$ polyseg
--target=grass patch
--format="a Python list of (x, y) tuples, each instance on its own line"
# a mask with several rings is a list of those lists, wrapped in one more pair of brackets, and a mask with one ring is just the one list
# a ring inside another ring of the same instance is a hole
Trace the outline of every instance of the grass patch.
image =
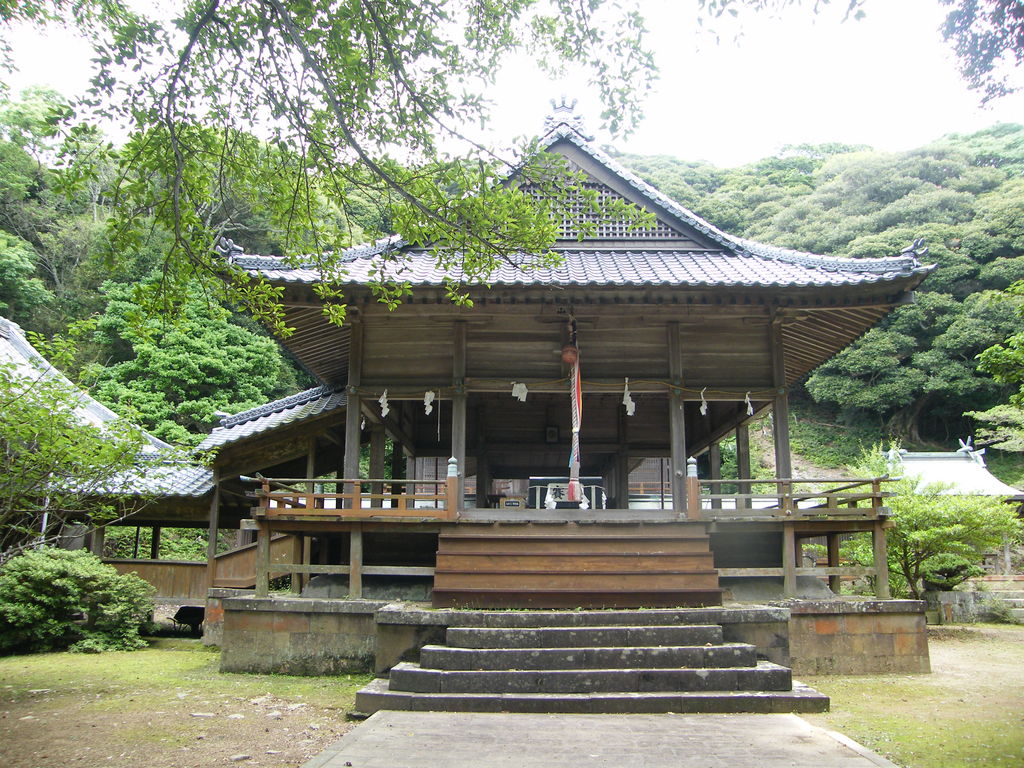
[(1024, 629), (986, 625), (959, 632), (950, 627), (942, 633), (930, 633), (931, 675), (889, 675), (865, 677), (807, 677), (804, 681), (832, 697), (832, 712), (804, 717), (813, 723), (843, 733), (908, 768), (964, 768), (976, 766), (1015, 768), (1024, 762)]
[(344, 717), (353, 708), (355, 692), (372, 677), (368, 675), (313, 677), (219, 673), (219, 652), (191, 639), (159, 638), (149, 648), (133, 652), (110, 652), (93, 655), (58, 653), (0, 657), (0, 764), (7, 768), (37, 768), (42, 765), (87, 766), (101, 764), (115, 768), (144, 765), (148, 768), (206, 768), (212, 765), (231, 764), (231, 756), (248, 753), (262, 768), (300, 765), (335, 740), (349, 727)]
[(831, 410), (808, 401), (794, 401), (790, 422), (790, 437), (792, 451), (819, 466), (829, 468), (844, 468), (857, 463), (865, 449), (869, 449), (884, 437), (883, 432), (877, 424), (840, 424), (837, 416)]

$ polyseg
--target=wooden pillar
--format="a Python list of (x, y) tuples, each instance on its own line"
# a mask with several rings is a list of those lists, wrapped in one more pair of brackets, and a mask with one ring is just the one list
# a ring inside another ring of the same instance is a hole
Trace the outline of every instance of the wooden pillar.
[[(405, 464), (405, 458), (402, 445), (400, 441), (395, 439), (392, 444), (392, 450), (390, 458), (391, 477), (395, 479), (407, 479), (407, 472)], [(405, 487), (403, 484), (397, 487), (399, 491), (404, 491)]]
[(891, 599), (887, 558), (887, 536), (884, 521), (876, 520), (873, 525), (873, 562), (876, 572), (876, 596), (880, 599)]
[[(722, 480), (722, 469), (721, 450), (720, 444), (716, 442), (709, 447), (709, 479), (714, 480)], [(722, 494), (723, 490), (723, 486), (719, 484), (713, 484), (710, 486), (712, 495)], [(721, 499), (711, 499), (711, 509), (722, 509), (722, 503)]]
[[(839, 567), (840, 539), (840, 534), (834, 533), (827, 534), (827, 563), (828, 567), (833, 568)], [(829, 589), (837, 595), (841, 593), (841, 577), (837, 575), (831, 575), (828, 577)]]
[(792, 468), (789, 429), (789, 409), (783, 340), (782, 317), (775, 316), (771, 325), (771, 345), (773, 369), (773, 382), (776, 393), (773, 400), (773, 430), (776, 465), (776, 478), (792, 478)]
[[(363, 341), (363, 325), (361, 321), (351, 322), (347, 391), (347, 399), (343, 472), (343, 479), (356, 479), (360, 476), (359, 465), (361, 442), (361, 400), (358, 390), (361, 380)], [(344, 483), (340, 493), (358, 492), (359, 484), (350, 486)], [(352, 501), (346, 500), (344, 506), (352, 509)]]
[(353, 523), (350, 533), (349, 578), (349, 599), (362, 599), (362, 594), (363, 536), (362, 523)]
[(482, 509), (489, 507), (487, 498), (491, 485), (492, 479), (490, 467), (485, 453), (481, 451), (477, 456), (476, 467), (477, 465), (476, 484), (476, 507)]
[(209, 512), (207, 560), (207, 588), (213, 587), (216, 577), (217, 561), (216, 562), (218, 532), (219, 527), (220, 493), (220, 470), (216, 468), (213, 471), (213, 487)]
[[(383, 479), (385, 471), (386, 449), (386, 432), (383, 424), (374, 424), (371, 429), (370, 440), (369, 473), (370, 478), (377, 479)], [(370, 488), (371, 494), (383, 494), (383, 483), (371, 483)], [(376, 508), (383, 507), (382, 499), (371, 499), (370, 506)]]
[[(305, 537), (298, 535), (292, 535), (291, 562), (295, 564), (302, 564), (304, 561), (304, 545)], [(302, 574), (294, 572), (290, 574), (290, 591), (294, 594), (300, 594), (303, 586)]]
[(255, 560), (256, 572), (255, 597), (267, 597), (269, 593), (270, 547), (271, 532), (268, 523), (264, 520), (259, 520), (258, 525)]
[[(752, 478), (750, 453), (749, 428), (745, 423), (736, 427), (737, 477), (741, 480), (748, 480)], [(741, 482), (737, 484), (739, 494), (751, 494), (751, 482)], [(750, 507), (749, 500), (740, 497), (737, 501), (737, 508), (746, 509)]]
[(158, 560), (160, 556), (161, 532), (161, 526), (153, 526), (151, 532), (150, 555), (150, 560)]
[(782, 556), (784, 597), (795, 597), (797, 592), (796, 569), (796, 548), (794, 522), (783, 522), (783, 549)]
[(670, 466), (673, 509), (681, 516), (685, 516), (688, 507), (686, 489), (686, 467), (687, 463), (686, 446), (684, 402), (680, 389), (682, 385), (682, 355), (679, 322), (668, 322), (667, 327), (667, 334), (669, 373), (671, 388), (669, 394), (670, 457)]
[(451, 456), (456, 459), (458, 470), (458, 501), (457, 506), (461, 508), (463, 498), (466, 462), (467, 398), (465, 388), (467, 335), (465, 321), (456, 321), (453, 326), (453, 363), (452, 434)]

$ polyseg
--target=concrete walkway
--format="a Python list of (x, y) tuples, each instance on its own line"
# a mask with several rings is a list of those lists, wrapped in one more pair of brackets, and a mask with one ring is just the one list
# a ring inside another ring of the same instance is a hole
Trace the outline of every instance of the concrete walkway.
[(814, 727), (796, 715), (632, 715), (500, 714), (379, 711), (306, 764), (303, 768), (579, 768), (848, 768), (897, 768), (894, 764), (841, 735)]

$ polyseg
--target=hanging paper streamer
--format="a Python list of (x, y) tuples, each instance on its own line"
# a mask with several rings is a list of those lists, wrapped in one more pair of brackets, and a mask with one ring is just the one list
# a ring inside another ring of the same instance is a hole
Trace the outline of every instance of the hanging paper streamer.
[(579, 364), (578, 359), (573, 365), (573, 369), (570, 379), (570, 387), (572, 418), (571, 450), (569, 460), (569, 485), (567, 495), (569, 501), (580, 501), (582, 497), (582, 491), (579, 480), (580, 472), (580, 431), (582, 420), (582, 390)]
[(386, 388), (378, 400), (378, 402), (380, 405), (382, 418), (386, 418), (390, 411), (387, 388)]
[(521, 402), (525, 402), (527, 398), (528, 392), (527, 386), (525, 383), (517, 382), (512, 382), (512, 396), (516, 398)]
[(365, 417), (363, 417), (360, 424), (360, 429), (361, 431), (366, 429), (366, 422)]
[(751, 416), (754, 415), (754, 409), (750, 397), (750, 391), (747, 391), (745, 397), (744, 401), (746, 405), (747, 409), (747, 414)]
[(702, 416), (706, 416), (708, 412), (708, 404), (705, 398), (705, 392), (708, 387), (704, 387), (701, 391), (700, 398), (701, 396), (701, 403), (699, 409), (699, 411)]
[(432, 391), (427, 391), (424, 395), (423, 403), (424, 401), (425, 414), (428, 415), (432, 413), (433, 409), (433, 403), (436, 397), (436, 393)]
[(626, 413), (629, 417), (635, 415), (636, 406), (631, 396), (628, 384), (629, 380), (626, 376), (622, 402), (625, 407)]

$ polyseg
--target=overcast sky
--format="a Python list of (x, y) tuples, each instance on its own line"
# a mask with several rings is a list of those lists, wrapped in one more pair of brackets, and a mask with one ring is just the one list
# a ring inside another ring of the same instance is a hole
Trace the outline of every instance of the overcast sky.
[[(539, 134), (550, 100), (564, 93), (580, 100), (580, 110), (598, 141), (628, 152), (662, 154), (732, 166), (770, 155), (786, 144), (838, 142), (861, 143), (888, 150), (910, 149), (952, 132), (969, 132), (1000, 122), (1024, 122), (1024, 94), (1005, 98), (984, 110), (961, 83), (950, 54), (938, 31), (946, 10), (937, 0), (866, 0), (866, 19), (841, 22), (843, 1), (816, 17), (805, 9), (791, 9), (778, 18), (749, 15), (743, 19), (743, 36), (737, 44), (727, 28), (720, 44), (697, 31), (691, 3), (686, 0), (645, 0), (643, 6), (661, 77), (644, 104), (644, 119), (630, 137), (612, 137), (600, 131), (597, 97), (582, 77), (571, 73), (558, 82), (548, 81), (526, 58), (512, 62), (500, 76), (498, 86), (487, 94), (495, 103), (489, 139), (497, 146), (507, 146), (514, 137)], [(87, 88), (89, 51), (81, 42), (56, 31), (44, 38), (24, 32), (12, 41), (20, 71), (7, 80), (15, 92), (29, 84), (48, 84), (70, 97)]]

